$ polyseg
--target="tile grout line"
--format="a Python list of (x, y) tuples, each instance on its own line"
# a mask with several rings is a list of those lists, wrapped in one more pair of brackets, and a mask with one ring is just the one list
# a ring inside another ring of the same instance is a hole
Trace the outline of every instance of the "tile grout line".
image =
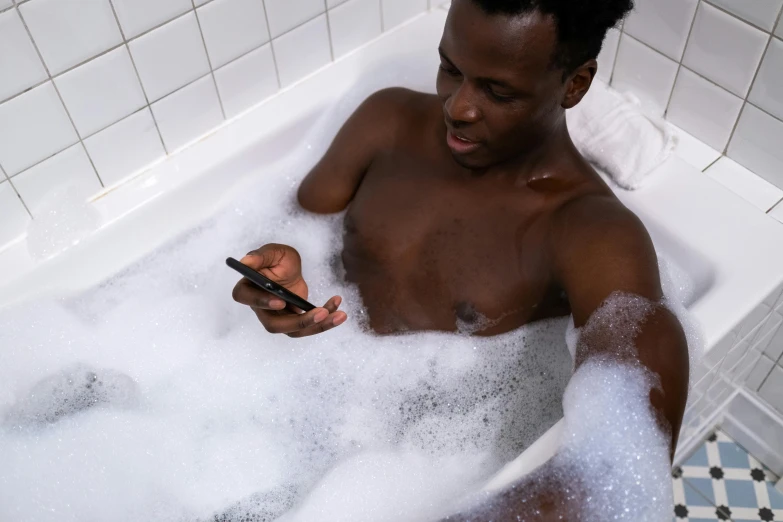
[[(270, 23), (267, 9), (266, 4), (266, 0), (260, 0), (262, 4), (267, 30), (269, 37), (268, 43), (270, 46), (276, 77), (278, 88), (278, 90), (282, 88), (278, 64), (274, 46)], [(240, 56), (231, 61), (237, 60), (245, 55)], [(262, 44), (262, 48), (265, 44)]]
[[(126, 46), (130, 43), (170, 23), (190, 13), (194, 9), (190, 9), (169, 19), (128, 39), (123, 36), (124, 43)], [(55, 79), (71, 71), (123, 46), (123, 42), (112, 47), (74, 65), (54, 75), (51, 75), (51, 79)], [(7, 102), (43, 84), (49, 80), (44, 80), (10, 97), (0, 100), (0, 104)], [(285, 35), (325, 14), (325, 11), (287, 30), (276, 37), (275, 39)], [(267, 27), (270, 33), (270, 39), (266, 44), (273, 41), (267, 15)], [(116, 20), (119, 26), (119, 21), (112, 3), (112, 8)], [(200, 6), (206, 5), (216, 0), (209, 0)], [(265, 15), (266, 17), (266, 6), (264, 6)], [(120, 27), (121, 35), (123, 32)], [(13, 7), (8, 10), (15, 9)], [(111, 5), (112, 0), (109, 0)]]
[(775, 34), (776, 30), (780, 24), (783, 19), (783, 5), (781, 5), (780, 12), (779, 12), (775, 21), (772, 29), (770, 32), (773, 36), (777, 36)]
[(720, 154), (719, 157), (714, 160), (706, 167), (702, 170), (702, 173), (705, 173), (712, 167), (721, 159), (725, 156), (722, 154)]
[[(105, 187), (104, 183), (95, 166), (93, 161), (88, 152), (77, 127), (74, 122), (71, 114), (63, 99), (58, 87), (53, 78), (49, 67), (44, 60), (37, 43), (36, 43), (24, 17), (17, 6), (17, 11), (27, 33), (39, 58), (60, 102), (62, 107), (66, 114), (78, 139), (77, 143), (81, 144), (82, 149), (87, 157), (95, 175), (103, 189)], [(64, 150), (76, 144), (76, 142), (63, 149)], [(33, 165), (34, 166), (40, 164), (41, 160)]]
[[(84, 137), (85, 141), (90, 138), (116, 124), (126, 120), (131, 117), (149, 108), (157, 129), (157, 122), (151, 109), (151, 104), (147, 104), (120, 118)], [(62, 152), (77, 144), (73, 143), (62, 148), (20, 171), (8, 178), (11, 179), (52, 158)], [(178, 92), (207, 77), (210, 73), (206, 73), (191, 81), (160, 98), (152, 103), (156, 103)], [(232, 62), (237, 60), (250, 53), (259, 49), (268, 44), (264, 44), (255, 48), (232, 60)], [(165, 146), (161, 137), (161, 141), (167, 156), (170, 155)]]
[[(385, 26), (384, 7), (384, 2), (387, 0), (379, 0), (380, 8), (381, 33), (384, 33), (386, 30)], [(431, 9), (430, 4), (429, 0), (428, 1), (428, 9)]]
[(746, 20), (742, 18), (738, 15), (729, 11), (723, 7), (714, 3), (713, 4), (713, 0), (700, 0), (703, 2), (719, 11), (740, 21), (745, 24), (746, 24), (767, 34), (774, 33), (775, 27), (774, 24), (771, 30), (765, 29), (757, 25), (753, 22)]
[(672, 87), (668, 97), (666, 105), (663, 112), (663, 117), (665, 120), (670, 108), (674, 93), (682, 68), (684, 67), (682, 63), (694, 28), (696, 19), (698, 15), (701, 4), (700, 1), (694, 11), (690, 26), (685, 39), (685, 44), (677, 62), (677, 69)]
[[(130, 50), (129, 45), (113, 4), (113, 0), (108, 0), (117, 24), (120, 30), (124, 45), (128, 54), (138, 82), (142, 90), (142, 93), (146, 101), (146, 105), (144, 108), (148, 109), (154, 124), (165, 155), (168, 156), (169, 152), (164, 141), (156, 118), (152, 109), (150, 100), (140, 76), (133, 55)], [(118, 121), (111, 124), (112, 125), (129, 117), (139, 111), (134, 111), (134, 112)]]
[[(124, 42), (112, 47), (74, 65), (50, 77), (56, 79), (63, 75), (76, 69), (104, 55), (116, 50), (124, 45), (130, 52), (128, 44), (146, 35), (155, 30), (188, 14), (191, 9), (153, 27), (129, 39), (126, 39), (113, 6), (112, 0), (109, 0), (115, 19), (120, 27), (120, 31), (123, 36)], [(218, 68), (219, 69), (245, 55), (267, 44), (270, 44), (279, 38), (312, 21), (326, 13), (321, 13), (305, 21), (282, 33), (273, 39), (271, 34), (271, 30), (265, 4), (264, 9), (270, 39), (262, 44), (240, 55)], [(0, 100), (0, 105), (16, 98), (46, 83), (50, 79), (46, 79), (26, 88), (22, 91), (15, 94), (4, 99)], [(273, 53), (276, 70), (279, 76), (277, 61)], [(208, 0), (202, 6), (213, 2), (216, 0)], [(131, 53), (131, 58), (134, 63), (134, 68), (136, 67)], [(330, 48), (331, 46), (331, 34), (330, 36)], [(150, 103), (154, 103), (163, 97)], [(278, 82), (281, 89), (280, 82)]]
[[(0, 164), (0, 171), (5, 179), (5, 181), (9, 183), (9, 185), (19, 200), (29, 217), (33, 220), (33, 216), (28, 207), (26, 203), (21, 196), (15, 186), (12, 182), (10, 177), (5, 171)], [(3, 180), (0, 180), (1, 184)]]
[[(754, 103), (733, 93), (712, 80), (684, 65), (679, 64), (684, 69), (725, 92), (734, 97), (752, 106), (756, 109), (782, 123), (783, 123), (783, 119), (771, 113), (765, 109), (760, 107)], [(649, 49), (673, 62), (675, 61), (669, 57), (648, 44), (627, 33), (623, 33), (637, 42)]]
[(782, 198), (773, 205), (770, 208), (766, 213), (769, 214), (773, 210), (779, 205), (783, 202), (783, 198)]
[(334, 48), (332, 39), (331, 24), (330, 14), (330, 10), (328, 6), (327, 0), (323, 0), (324, 7), (325, 9), (324, 13), (326, 18), (327, 26), (327, 30), (329, 42), (331, 62), (334, 62), (335, 59), (334, 54)]
[(772, 39), (772, 35), (770, 34), (767, 40), (767, 42), (757, 65), (752, 79), (750, 85), (744, 98), (742, 107), (733, 127), (726, 145), (724, 149), (724, 154), (728, 156), (728, 150), (738, 127), (741, 117), (745, 110), (747, 104), (751, 103), (749, 100), (750, 95), (759, 73), (764, 59), (769, 49)]
[(208, 50), (197, 10), (196, 11), (195, 0), (190, 0), (193, 7), (193, 11), (196, 21), (203, 46), (203, 47), (210, 71), (210, 73), (215, 90), (216, 96), (217, 96), (221, 112), (224, 122), (226, 119), (226, 115), (222, 98), (219, 91), (215, 76), (211, 58)]
[[(761, 389), (772, 374), (774, 370), (777, 365), (777, 361), (775, 361), (759, 385), (753, 392), (758, 394), (759, 390)], [(762, 355), (763, 357), (763, 352)]]
[(623, 20), (620, 28), (619, 29), (619, 34), (614, 57), (612, 64), (612, 69), (608, 80), (607, 85), (611, 86), (613, 81), (617, 62), (619, 53), (619, 49), (622, 38), (624, 34), (624, 24), (625, 20)]

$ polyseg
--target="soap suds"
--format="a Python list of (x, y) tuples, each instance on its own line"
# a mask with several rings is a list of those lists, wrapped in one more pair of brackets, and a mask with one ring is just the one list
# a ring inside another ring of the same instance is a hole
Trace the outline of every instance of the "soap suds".
[(634, 342), (648, 315), (661, 305), (633, 295), (617, 293), (609, 297), (582, 329), (569, 331), (569, 342), (576, 344), (584, 361), (571, 378), (564, 396), (564, 425), (558, 451), (554, 458), (503, 492), (500, 497), (487, 497), (488, 493), (479, 494), (472, 499), (472, 506), (458, 520), (540, 520), (546, 505), (539, 500), (556, 490), (559, 514), (567, 520), (594, 522), (609, 520), (643, 522), (657, 522), (670, 519), (673, 502), (670, 455), (670, 434), (659, 424), (650, 402), (650, 391), (659, 385), (658, 378), (639, 363)]
[[(362, 305), (355, 288), (340, 281), (341, 216), (323, 218), (295, 210), (292, 194), (309, 163), (282, 165), (280, 174), (248, 188), (220, 214), (98, 287), (68, 299), (27, 304), (3, 311), (0, 321), (0, 519), (20, 521), (150, 520), (167, 521), (313, 520), (316, 513), (338, 520), (428, 520), (443, 514), (536, 439), (562, 416), (562, 395), (571, 373), (571, 360), (563, 339), (566, 319), (546, 321), (492, 339), (432, 332), (379, 338), (362, 327)], [(226, 255), (238, 256), (267, 242), (286, 242), (300, 251), (312, 302), (321, 304), (333, 295), (341, 295), (351, 320), (328, 334), (301, 340), (267, 334), (250, 310), (231, 301), (231, 289), (239, 277), (224, 265)]]
[[(563, 393), (571, 375), (571, 360), (564, 341), (567, 319), (544, 321), (491, 339), (433, 333), (386, 337), (367, 334), (365, 316), (356, 288), (342, 284), (339, 264), (341, 216), (313, 216), (294, 209), (294, 194), (303, 174), (316, 162), (344, 117), (370, 89), (366, 87), (323, 119), (297, 152), (255, 186), (248, 186), (223, 212), (98, 287), (68, 299), (33, 303), (3, 311), (0, 320), (0, 519), (20, 521), (260, 521), (363, 520), (433, 520), (447, 513), (562, 416)], [(312, 302), (319, 304), (339, 293), (351, 320), (328, 334), (302, 340), (267, 334), (250, 311), (231, 300), (231, 289), (239, 277), (222, 263), (227, 255), (238, 256), (269, 241), (290, 244), (300, 252)], [(640, 397), (651, 383), (641, 371), (604, 362), (584, 365), (573, 378), (564, 401), (568, 422), (604, 431), (611, 423), (611, 412), (638, 417), (640, 434), (647, 422)], [(658, 481), (658, 439), (615, 434), (605, 440), (588, 440), (576, 429), (566, 446), (591, 474), (606, 464), (593, 449), (605, 454), (616, 444), (620, 456), (629, 458), (642, 446)], [(581, 418), (585, 411), (609, 408), (599, 419)], [(644, 483), (628, 499), (654, 491)]]

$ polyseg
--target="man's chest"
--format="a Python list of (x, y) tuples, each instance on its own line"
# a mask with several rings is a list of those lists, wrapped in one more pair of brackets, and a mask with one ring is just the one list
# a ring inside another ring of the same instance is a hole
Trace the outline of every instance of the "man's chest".
[[(359, 284), (366, 305), (377, 314), (388, 314), (391, 310), (407, 324), (419, 320), (435, 324), (414, 324), (420, 328), (448, 329), (457, 320), (470, 320), (483, 317), (491, 320), (514, 316), (518, 323), (537, 314), (539, 304), (544, 301), (551, 285), (546, 246), (546, 206), (523, 190), (494, 185), (490, 181), (455, 179), (431, 170), (438, 165), (396, 158), (377, 164), (368, 172), (348, 210), (345, 225), (345, 242), (343, 258), (349, 279)], [(415, 318), (407, 317), (412, 309), (418, 310)], [(382, 303), (384, 311), (377, 311)]]

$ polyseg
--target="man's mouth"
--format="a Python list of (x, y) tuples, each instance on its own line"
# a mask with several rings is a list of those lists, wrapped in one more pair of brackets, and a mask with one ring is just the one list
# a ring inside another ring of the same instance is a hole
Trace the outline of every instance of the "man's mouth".
[(453, 153), (458, 154), (467, 154), (473, 152), (481, 146), (481, 143), (473, 140), (461, 134), (455, 133), (454, 131), (447, 129), (447, 144)]

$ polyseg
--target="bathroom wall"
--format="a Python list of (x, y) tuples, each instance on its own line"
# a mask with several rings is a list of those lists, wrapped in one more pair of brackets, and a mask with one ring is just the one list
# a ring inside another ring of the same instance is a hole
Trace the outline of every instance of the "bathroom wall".
[(429, 8), (429, 0), (0, 0), (0, 248), (24, 233), (25, 228), (55, 186), (66, 183), (77, 197), (89, 197), (176, 151), (259, 102)]
[[(783, 22), (780, 18), (783, 0), (636, 0), (636, 8), (619, 30), (613, 30), (605, 45), (603, 68), (598, 74), (619, 90), (634, 92), (651, 113), (660, 115), (770, 183), (756, 184), (774, 193), (773, 206), (783, 195), (783, 149)], [(783, 206), (775, 212), (783, 222)]]

